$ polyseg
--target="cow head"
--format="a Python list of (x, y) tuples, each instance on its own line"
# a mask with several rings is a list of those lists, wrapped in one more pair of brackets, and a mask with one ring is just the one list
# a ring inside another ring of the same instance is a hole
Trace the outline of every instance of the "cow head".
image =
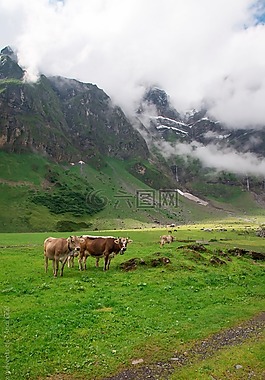
[(133, 241), (128, 238), (117, 238), (119, 239), (115, 239), (114, 242), (119, 245), (120, 251), (121, 256), (126, 251), (127, 247), (127, 244)]
[(76, 236), (71, 236), (67, 238), (67, 240), (69, 251), (79, 252), (80, 250), (80, 243), (81, 239)]

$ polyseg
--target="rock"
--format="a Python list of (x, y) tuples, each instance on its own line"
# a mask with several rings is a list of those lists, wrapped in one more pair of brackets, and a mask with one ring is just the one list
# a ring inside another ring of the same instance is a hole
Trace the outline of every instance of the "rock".
[(143, 363), (145, 361), (142, 359), (136, 359), (132, 361), (132, 364), (135, 365)]

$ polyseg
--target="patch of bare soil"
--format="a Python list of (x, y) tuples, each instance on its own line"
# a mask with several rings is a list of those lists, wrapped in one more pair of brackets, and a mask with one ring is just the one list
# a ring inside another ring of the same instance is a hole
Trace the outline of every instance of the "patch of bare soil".
[[(147, 262), (140, 258), (133, 258), (120, 264), (120, 268), (124, 271), (129, 271), (137, 269), (137, 267), (145, 265), (146, 266), (148, 266), (155, 267), (169, 264), (171, 262), (169, 258), (167, 257), (157, 257), (159, 258), (152, 259)], [(160, 255), (159, 251), (158, 253), (154, 255)]]
[(210, 357), (218, 351), (226, 347), (238, 345), (250, 338), (261, 336), (264, 331), (265, 323), (265, 312), (263, 312), (252, 319), (238, 326), (217, 333), (204, 340), (198, 342), (187, 351), (175, 353), (173, 358), (166, 362), (157, 362), (157, 363), (128, 369), (114, 376), (101, 379), (104, 380), (145, 380), (149, 379), (154, 380), (167, 380), (176, 368), (196, 362)]
[(0, 183), (9, 185), (10, 186), (16, 187), (17, 186), (27, 186), (33, 189), (36, 187), (35, 185), (30, 182), (24, 181), (14, 181), (2, 179), (0, 179)]

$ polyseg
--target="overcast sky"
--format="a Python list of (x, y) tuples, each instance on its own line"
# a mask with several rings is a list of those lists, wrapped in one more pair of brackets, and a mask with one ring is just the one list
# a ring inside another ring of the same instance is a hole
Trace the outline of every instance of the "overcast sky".
[(176, 108), (180, 111), (199, 106), (203, 100), (211, 105), (211, 111), (219, 120), (232, 124), (236, 127), (249, 125), (264, 126), (265, 116), (265, 27), (261, 20), (265, 10), (265, 1), (243, 0), (67, 0), (62, 1), (50, 0), (0, 0), (0, 44), (2, 48), (8, 45), (18, 50), (20, 62), (28, 71), (29, 76), (34, 79), (40, 72), (50, 75), (59, 75), (97, 84), (101, 88), (128, 112), (134, 107), (147, 86), (154, 84), (166, 90)]
[[(27, 71), (29, 79), (36, 80), (40, 72), (49, 75), (59, 75), (98, 85), (129, 115), (138, 105), (144, 90), (152, 84), (164, 89), (168, 93), (175, 108), (180, 112), (207, 104), (212, 114), (220, 121), (236, 128), (248, 127), (265, 128), (265, 0), (5, 0), (0, 0), (0, 49), (8, 45), (17, 51), (20, 63)], [(179, 144), (174, 147), (162, 142), (160, 147), (168, 156), (173, 148), (174, 153), (196, 156), (207, 166), (213, 166), (219, 170), (225, 169), (241, 173), (265, 174), (265, 160), (248, 153), (242, 154), (232, 151), (219, 151), (217, 146), (194, 146)]]

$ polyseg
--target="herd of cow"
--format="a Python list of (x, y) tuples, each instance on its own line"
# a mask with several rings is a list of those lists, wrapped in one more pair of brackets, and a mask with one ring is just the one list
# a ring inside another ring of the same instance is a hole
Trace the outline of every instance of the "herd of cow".
[[(49, 237), (44, 242), (45, 273), (47, 272), (49, 260), (52, 260), (54, 277), (57, 277), (60, 261), (61, 263), (61, 269), (60, 274), (62, 277), (65, 264), (68, 263), (68, 267), (73, 265), (74, 257), (78, 257), (79, 270), (86, 269), (86, 261), (88, 256), (96, 258), (96, 266), (98, 266), (99, 260), (100, 258), (104, 258), (104, 271), (109, 269), (111, 259), (119, 253), (122, 254), (126, 251), (128, 242), (129, 243), (133, 241), (128, 238), (116, 238), (112, 236), (98, 236), (84, 235), (80, 236), (71, 236), (67, 238), (57, 238)], [(172, 235), (164, 235), (160, 237), (160, 245), (161, 247), (166, 243), (171, 243), (174, 239)]]
[(61, 262), (61, 270), (60, 275), (63, 276), (64, 265), (68, 262), (69, 266), (74, 258), (78, 256), (79, 270), (86, 269), (86, 261), (88, 256), (96, 257), (96, 265), (98, 266), (99, 258), (104, 257), (104, 271), (109, 269), (111, 259), (118, 253), (123, 254), (127, 248), (127, 244), (132, 241), (128, 238), (117, 238), (109, 236), (108, 237), (84, 235), (82, 236), (71, 236), (67, 238), (57, 238), (49, 237), (44, 242), (45, 271), (47, 272), (48, 266), (48, 261), (52, 259), (53, 265), (53, 273), (55, 277), (57, 277), (59, 266), (59, 262)]

